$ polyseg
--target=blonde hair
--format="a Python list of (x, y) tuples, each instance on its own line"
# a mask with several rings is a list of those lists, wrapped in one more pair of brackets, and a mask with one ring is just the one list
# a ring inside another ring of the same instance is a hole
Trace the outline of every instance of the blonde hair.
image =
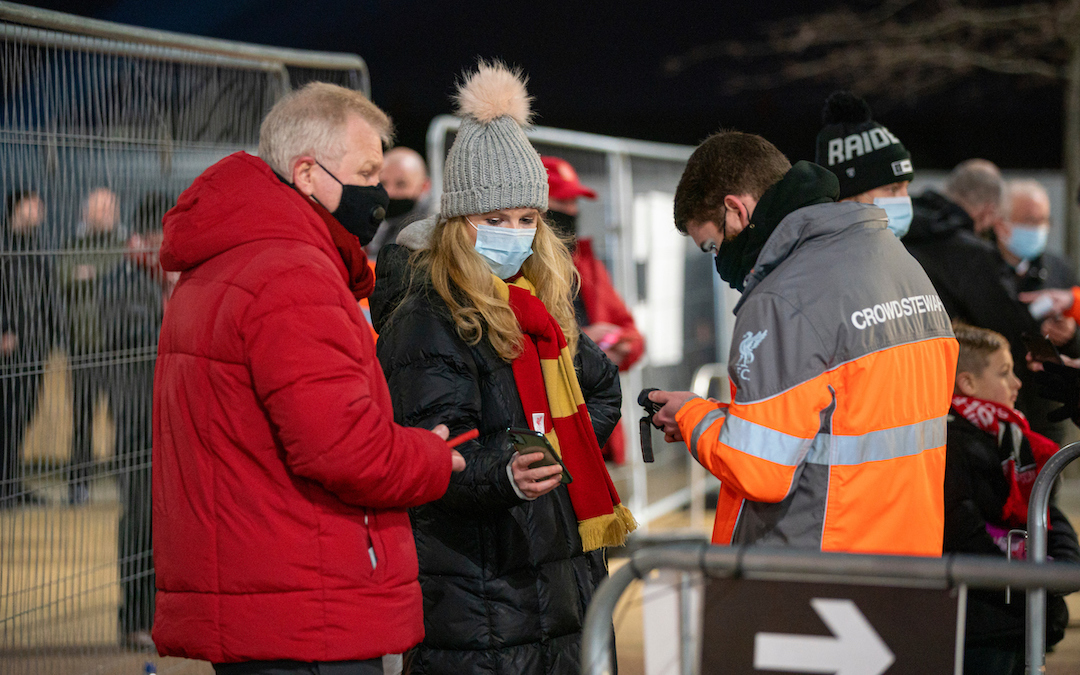
[(959, 353), (957, 367), (957, 375), (963, 372), (979, 377), (989, 365), (989, 359), (992, 354), (1002, 349), (1009, 350), (1011, 345), (1004, 336), (994, 331), (969, 325), (958, 321), (953, 321), (953, 332), (959, 344)]
[[(414, 268), (427, 271), (433, 287), (449, 309), (458, 334), (468, 345), (477, 345), (485, 336), (502, 359), (510, 361), (521, 354), (523, 334), (510, 305), (497, 295), (491, 268), (476, 251), (467, 230), (470, 226), (465, 217), (455, 217), (437, 224), (431, 236), (430, 247), (413, 254)], [(521, 272), (534, 286), (538, 297), (561, 327), (572, 355), (576, 353), (578, 329), (574, 314), (573, 299), (578, 290), (579, 278), (566, 245), (542, 219), (538, 219), (532, 254), (523, 264)]]
[(263, 121), (260, 129), (259, 156), (281, 176), (290, 179), (293, 165), (300, 156), (309, 155), (326, 162), (338, 162), (345, 152), (344, 129), (350, 115), (355, 115), (368, 122), (380, 137), (384, 146), (389, 146), (393, 138), (393, 125), (388, 116), (360, 92), (324, 82), (311, 82), (299, 90), (289, 93), (276, 103)]

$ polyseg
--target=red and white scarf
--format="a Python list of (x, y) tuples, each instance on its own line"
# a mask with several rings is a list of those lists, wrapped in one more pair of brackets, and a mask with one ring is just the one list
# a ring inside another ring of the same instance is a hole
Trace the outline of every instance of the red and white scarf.
[(997, 403), (976, 398), (954, 395), (952, 401), (952, 410), (980, 429), (995, 436), (999, 448), (1010, 448), (1010, 454), (1002, 463), (1002, 468), (1010, 484), (1010, 492), (1001, 514), (1001, 522), (1011, 527), (1026, 528), (1030, 494), (1037, 475), (1047, 461), (1060, 448), (1053, 441), (1031, 430), (1028, 422), (1022, 413)]

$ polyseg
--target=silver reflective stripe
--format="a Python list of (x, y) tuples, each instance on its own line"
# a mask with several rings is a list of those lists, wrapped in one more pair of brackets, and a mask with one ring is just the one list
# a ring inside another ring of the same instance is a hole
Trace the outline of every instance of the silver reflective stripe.
[(700, 462), (697, 446), (699, 440), (702, 434), (707, 429), (715, 422), (726, 415), (726, 409), (717, 409), (707, 413), (703, 419), (696, 425), (692, 433), (689, 445), (690, 452), (696, 461)]
[(868, 433), (860, 436), (833, 436), (832, 465), (853, 465), (917, 455), (927, 450), (946, 446), (946, 416), (910, 425)]
[(806, 464), (825, 465), (829, 465), (829, 460), (832, 436), (826, 433), (819, 433), (813, 440), (809, 451), (805, 460)]
[(720, 442), (743, 453), (775, 463), (787, 466), (797, 466), (802, 460), (809, 447), (811, 439), (804, 439), (771, 429), (732, 415), (725, 424), (720, 434)]

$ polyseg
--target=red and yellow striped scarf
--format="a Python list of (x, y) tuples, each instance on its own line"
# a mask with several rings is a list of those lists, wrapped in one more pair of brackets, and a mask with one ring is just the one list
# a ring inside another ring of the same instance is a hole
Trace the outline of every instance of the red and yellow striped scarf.
[(523, 342), (523, 352), (511, 365), (526, 418), (535, 430), (544, 433), (574, 479), (567, 487), (577, 519), (584, 551), (625, 544), (626, 536), (638, 526), (630, 511), (622, 505), (604, 463), (562, 330), (541, 301), (534, 296), (535, 289), (527, 279), (520, 277), (509, 285), (495, 278), (497, 292), (511, 307), (526, 338)]

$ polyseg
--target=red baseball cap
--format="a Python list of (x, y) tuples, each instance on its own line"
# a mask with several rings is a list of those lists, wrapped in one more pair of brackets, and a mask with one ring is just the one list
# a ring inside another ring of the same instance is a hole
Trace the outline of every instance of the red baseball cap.
[(576, 172), (570, 163), (561, 158), (552, 156), (541, 156), (542, 162), (548, 172), (549, 197), (558, 200), (569, 200), (580, 196), (590, 199), (596, 199), (596, 192), (582, 185)]

